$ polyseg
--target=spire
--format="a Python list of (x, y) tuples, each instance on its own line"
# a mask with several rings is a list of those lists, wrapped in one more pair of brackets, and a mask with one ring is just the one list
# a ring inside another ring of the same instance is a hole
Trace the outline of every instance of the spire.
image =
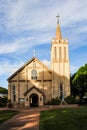
[(59, 17), (61, 17), (57, 14), (56, 18), (57, 16), (57, 24), (59, 24)]
[(61, 17), (57, 14), (56, 18), (57, 16), (57, 21), (56, 34), (56, 38), (58, 39), (62, 39), (61, 31), (59, 23), (59, 17)]

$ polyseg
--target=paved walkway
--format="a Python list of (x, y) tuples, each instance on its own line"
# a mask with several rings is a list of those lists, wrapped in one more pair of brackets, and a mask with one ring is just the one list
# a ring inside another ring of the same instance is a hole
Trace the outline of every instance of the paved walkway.
[(1, 124), (0, 125), (0, 130), (39, 130), (39, 110), (37, 109), (27, 109), (29, 110), (24, 109), (26, 110), (21, 110), (21, 112), (12, 118)]
[[(65, 105), (60, 105), (62, 106), (52, 106), (40, 108), (32, 108), (28, 109), (30, 108), (24, 109), (20, 109), (20, 113), (15, 116), (12, 118), (4, 122), (5, 123), (0, 124), (0, 130), (39, 130), (39, 119), (40, 111), (45, 110), (57, 108), (65, 108), (69, 107), (67, 108), (75, 107), (79, 107), (75, 105), (69, 105), (71, 106), (67, 105), (69, 106)], [(3, 109), (4, 110), (7, 108)]]

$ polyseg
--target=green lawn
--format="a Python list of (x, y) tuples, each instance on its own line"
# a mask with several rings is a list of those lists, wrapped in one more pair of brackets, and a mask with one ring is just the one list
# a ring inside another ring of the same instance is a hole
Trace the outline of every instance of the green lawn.
[(18, 113), (20, 113), (18, 111), (8, 110), (1, 110), (0, 113), (0, 124), (5, 121), (12, 117)]
[(64, 108), (52, 110), (42, 111), (40, 117), (40, 130), (87, 130), (87, 107), (82, 107), (78, 108), (65, 108), (64, 110)]

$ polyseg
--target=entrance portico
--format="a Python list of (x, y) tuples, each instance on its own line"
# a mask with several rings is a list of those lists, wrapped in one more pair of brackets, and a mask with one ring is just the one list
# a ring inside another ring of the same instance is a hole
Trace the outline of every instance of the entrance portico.
[(43, 99), (44, 101), (43, 94), (44, 96), (43, 92), (34, 86), (32, 87), (24, 93), (25, 99), (25, 106), (36, 107), (45, 105), (44, 104), (44, 103)]

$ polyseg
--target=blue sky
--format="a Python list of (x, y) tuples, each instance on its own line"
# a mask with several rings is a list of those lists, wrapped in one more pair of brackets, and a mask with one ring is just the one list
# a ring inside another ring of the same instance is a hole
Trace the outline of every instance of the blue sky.
[(87, 63), (87, 1), (85, 0), (81, 1), (81, 0), (51, 0), (0, 0), (0, 86), (8, 88), (7, 87), (7, 78), (21, 66), (27, 61), (33, 57), (33, 55), (32, 51), (36, 48), (36, 57), (40, 59), (43, 63), (49, 66), (50, 62), (50, 50), (51, 40), (54, 36), (55, 38), (56, 22), (56, 16), (58, 12), (60, 16), (60, 24), (63, 37), (64, 38), (68, 38), (69, 42), (69, 46), (70, 66), (70, 72), (73, 73), (77, 71), (79, 67)]

